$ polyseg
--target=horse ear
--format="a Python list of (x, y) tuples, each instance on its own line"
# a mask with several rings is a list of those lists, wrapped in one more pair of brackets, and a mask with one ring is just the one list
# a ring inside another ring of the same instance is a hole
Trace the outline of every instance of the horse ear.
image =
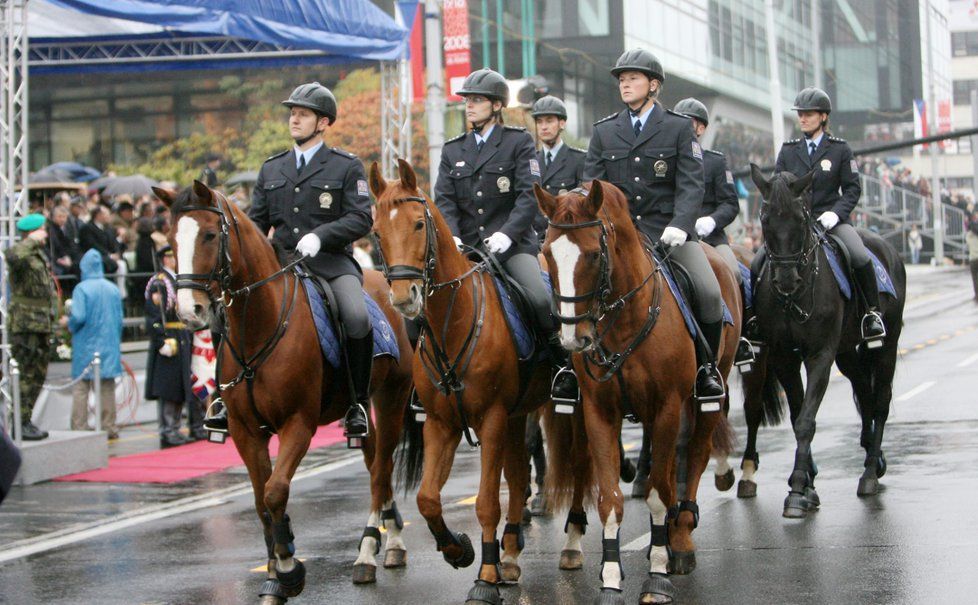
[(418, 190), (417, 177), (411, 165), (405, 159), (398, 158), (398, 169), (399, 177), (403, 186), (412, 192)]
[(385, 191), (387, 187), (387, 183), (381, 174), (379, 166), (377, 162), (373, 161), (370, 166), (368, 179), (370, 188), (375, 198), (379, 199)]
[(602, 182), (599, 180), (592, 181), (588, 195), (586, 199), (588, 206), (596, 217), (602, 206), (604, 192)]
[(151, 188), (155, 195), (167, 208), (171, 207), (174, 201), (173, 198), (173, 194), (171, 191), (161, 188), (153, 186)]
[(557, 199), (540, 186), (538, 182), (534, 182), (533, 188), (540, 210), (547, 219), (552, 219), (554, 213), (557, 207)]
[[(793, 195), (797, 197), (801, 196), (811, 186), (815, 172), (814, 169), (791, 184), (790, 189)], [(811, 196), (805, 196), (808, 200)]]
[(195, 179), (193, 183), (193, 193), (200, 202), (213, 203), (213, 192), (208, 186), (199, 180)]
[(771, 189), (769, 180), (765, 178), (760, 168), (756, 164), (752, 163), (750, 164), (751, 172), (751, 177), (753, 182), (760, 192), (764, 200), (768, 200)]

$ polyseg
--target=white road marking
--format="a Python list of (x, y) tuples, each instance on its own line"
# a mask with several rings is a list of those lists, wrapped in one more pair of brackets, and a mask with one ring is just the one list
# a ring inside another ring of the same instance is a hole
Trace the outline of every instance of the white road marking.
[(637, 538), (621, 547), (621, 550), (626, 551), (635, 551), (644, 550), (648, 547), (651, 537), (651, 532), (646, 532)]
[(963, 368), (972, 365), (976, 361), (978, 361), (978, 353), (976, 353), (959, 362), (956, 366), (958, 368)]
[(895, 401), (900, 402), (906, 401), (923, 392), (935, 385), (936, 381), (928, 381), (920, 384), (916, 387), (896, 398)]
[[(252, 494), (251, 482), (241, 482), (235, 486), (189, 497), (158, 505), (144, 507), (118, 515), (114, 515), (111, 519), (76, 525), (64, 529), (4, 545), (4, 550), (0, 554), (0, 563), (14, 560), (87, 540), (154, 521), (224, 504), (233, 498)], [(360, 454), (354, 454), (339, 460), (295, 473), (292, 483), (326, 474), (362, 460)]]

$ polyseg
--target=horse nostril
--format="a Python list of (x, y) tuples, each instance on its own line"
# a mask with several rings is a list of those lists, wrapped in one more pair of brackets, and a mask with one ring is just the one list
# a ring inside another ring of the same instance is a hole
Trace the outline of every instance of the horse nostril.
[(417, 300), (420, 296), (420, 290), (417, 284), (411, 284), (410, 289), (412, 299)]
[(582, 344), (582, 348), (586, 349), (591, 347), (592, 343), (592, 338), (589, 336), (585, 335), (580, 338), (581, 344)]
[(202, 316), (204, 310), (203, 305), (199, 304), (195, 304), (193, 310), (195, 315), (198, 317)]

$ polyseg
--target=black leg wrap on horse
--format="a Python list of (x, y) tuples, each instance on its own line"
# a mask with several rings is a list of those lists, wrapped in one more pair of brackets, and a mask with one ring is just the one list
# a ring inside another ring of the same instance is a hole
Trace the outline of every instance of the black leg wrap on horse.
[(700, 517), (698, 504), (694, 501), (688, 500), (682, 500), (678, 506), (676, 515), (677, 519), (679, 514), (685, 511), (692, 512), (694, 519), (693, 529), (698, 528), (699, 517)]
[(435, 532), (429, 525), (429, 529), (435, 537), (437, 550), (444, 553), (445, 548), (453, 545), (462, 549), (463, 553), (459, 558), (452, 560), (443, 554), (443, 558), (456, 569), (468, 567), (474, 560), (474, 551), (469, 537), (463, 533), (454, 533), (450, 531), (445, 527), (441, 532)]
[(669, 549), (669, 543), (668, 522), (670, 518), (674, 516), (673, 511), (671, 508), (665, 524), (655, 525), (650, 514), (650, 544), (646, 552), (646, 559), (651, 560), (651, 548), (658, 546), (663, 546)]
[(676, 595), (676, 591), (666, 574), (654, 573), (650, 572), (643, 585), (641, 594), (644, 598), (645, 595), (662, 596), (666, 597), (670, 599), (674, 599)]
[(272, 534), (276, 545), (283, 545), (287, 546), (290, 555), (294, 555), (295, 551), (294, 540), (294, 534), (292, 530), (290, 519), (288, 515), (284, 515), (282, 521), (272, 523)]
[(494, 584), (481, 579), (477, 579), (467, 595), (465, 603), (485, 603), (489, 605), (502, 605), (503, 601), (499, 593), (498, 587)]
[(573, 523), (579, 526), (582, 535), (586, 535), (586, 528), (588, 524), (586, 512), (579, 512), (569, 511), (565, 522), (564, 533), (568, 533), (569, 524)]
[(374, 556), (378, 554), (380, 550), (381, 538), (381, 533), (378, 527), (365, 526), (358, 546), (358, 551), (362, 546), (363, 540), (369, 537), (375, 540)]
[[(605, 538), (602, 539), (602, 555), (601, 568), (603, 572), (604, 563), (617, 563), (619, 568), (621, 578), (623, 581), (625, 577), (623, 568), (620, 561), (620, 545), (619, 538), (617, 537), (611, 539)], [(602, 572), (599, 570), (599, 579), (603, 582)]]
[(397, 507), (396, 502), (392, 501), (390, 509), (385, 509), (381, 511), (381, 520), (386, 521), (393, 520), (395, 525), (398, 530), (402, 530), (404, 526), (404, 523), (401, 515)]
[(445, 527), (439, 532), (432, 530), (433, 537), (435, 538), (436, 544), (438, 551), (443, 551), (445, 547), (452, 545), (456, 546), (460, 546), (461, 544), (458, 538), (458, 535), (452, 532)]
[(286, 572), (276, 570), (276, 576), (284, 593), (292, 596), (296, 596), (304, 586), (306, 574), (306, 569), (302, 562), (295, 558), (293, 570)]
[(283, 599), (283, 600), (288, 598), (278, 579), (266, 579), (260, 588), (259, 595), (261, 597), (268, 596), (272, 596)]
[(521, 524), (505, 523), (503, 535), (512, 534), (516, 535), (517, 539), (517, 544), (518, 550), (522, 551), (525, 546), (525, 542), (522, 525)]
[(498, 565), (500, 561), (500, 547), (498, 539), (491, 542), (482, 542), (482, 565)]
[(799, 493), (804, 491), (804, 488), (811, 485), (812, 481), (811, 477), (808, 472), (801, 470), (794, 470), (790, 475), (788, 483), (791, 490)]

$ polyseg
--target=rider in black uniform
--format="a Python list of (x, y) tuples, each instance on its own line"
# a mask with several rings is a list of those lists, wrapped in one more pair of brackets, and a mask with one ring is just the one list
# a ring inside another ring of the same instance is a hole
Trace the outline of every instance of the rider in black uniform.
[[(556, 97), (548, 95), (537, 100), (533, 105), (531, 111), (540, 145), (537, 156), (542, 172), (540, 183), (542, 188), (554, 196), (563, 195), (579, 186), (582, 181), (585, 151), (566, 144), (561, 135), (565, 128), (568, 117), (567, 110), (563, 102)], [(547, 219), (539, 212), (534, 221), (534, 229), (541, 242), (544, 240), (547, 226)]]
[[(813, 214), (826, 232), (839, 237), (849, 252), (852, 269), (859, 287), (866, 301), (868, 308), (861, 322), (863, 341), (869, 343), (883, 339), (887, 333), (879, 311), (879, 300), (875, 272), (867, 249), (855, 229), (849, 222), (851, 213), (859, 201), (861, 188), (858, 170), (852, 151), (846, 141), (830, 136), (827, 129), (832, 106), (828, 95), (819, 88), (806, 88), (798, 93), (792, 109), (796, 111), (804, 138), (785, 141), (778, 155), (775, 172), (788, 172), (801, 177), (814, 170), (811, 188)], [(752, 262), (752, 272), (756, 281), (767, 254), (763, 246)], [(756, 329), (749, 328), (749, 332), (756, 333)]]
[(470, 74), (457, 94), (466, 99), (466, 118), (472, 127), (470, 131), (446, 142), (443, 149), (435, 192), (435, 203), (450, 227), (457, 244), (473, 247), (483, 246), (498, 258), (508, 274), (521, 285), (534, 310), (536, 326), (548, 335), (548, 349), (555, 365), (554, 398), (576, 401), (579, 397), (576, 377), (568, 367), (568, 355), (559, 342), (551, 293), (542, 277), (537, 255), (539, 247), (532, 225), (538, 211), (532, 185), (539, 182), (541, 170), (532, 138), (524, 129), (503, 125), (502, 112), (508, 101), (508, 84), (498, 72), (482, 68)]

